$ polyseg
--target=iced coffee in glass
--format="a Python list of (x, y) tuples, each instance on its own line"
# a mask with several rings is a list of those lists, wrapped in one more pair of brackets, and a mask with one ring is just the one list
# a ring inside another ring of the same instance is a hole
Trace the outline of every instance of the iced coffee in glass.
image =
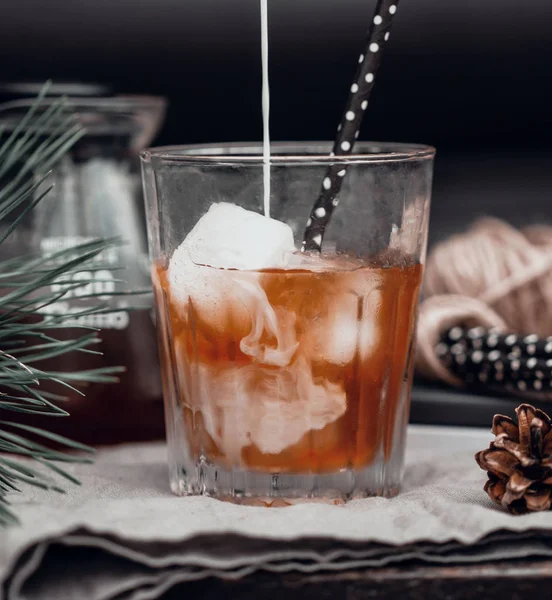
[[(167, 427), (171, 487), (176, 494), (203, 494), (224, 499), (273, 505), (317, 498), (333, 502), (374, 495), (392, 496), (399, 491), (409, 407), (415, 322), (425, 254), (434, 150), (425, 146), (389, 144), (358, 144), (357, 155), (329, 157), (329, 145), (276, 145), (271, 161), (270, 216), (264, 214), (261, 148), (253, 146), (159, 148), (143, 153), (142, 160)], [(338, 162), (347, 170), (335, 209), (324, 236), (321, 252), (300, 252), (302, 235), (328, 166)]]

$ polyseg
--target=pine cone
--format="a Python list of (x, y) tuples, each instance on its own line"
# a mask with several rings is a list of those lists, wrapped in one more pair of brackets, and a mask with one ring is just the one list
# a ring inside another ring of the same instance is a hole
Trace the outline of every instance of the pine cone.
[(552, 426), (550, 416), (528, 404), (522, 404), (516, 410), (518, 425), (510, 417), (495, 414), (492, 429), (496, 437), (488, 449), (476, 453), (475, 458), (480, 467), (487, 472), (489, 479), (486, 483), (484, 489), (492, 500), (515, 514), (550, 510), (552, 502)]

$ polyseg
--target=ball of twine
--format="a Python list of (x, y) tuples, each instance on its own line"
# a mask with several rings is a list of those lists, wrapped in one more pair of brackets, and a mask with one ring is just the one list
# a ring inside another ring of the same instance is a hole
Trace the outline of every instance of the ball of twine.
[(453, 385), (461, 385), (460, 381), (443, 366), (435, 352), (435, 348), (444, 332), (455, 325), (480, 326), (498, 331), (525, 334), (535, 333), (543, 338), (552, 334), (552, 227), (538, 225), (519, 230), (498, 219), (485, 218), (477, 221), (466, 233), (455, 235), (435, 247), (428, 258), (425, 273), (423, 293), (425, 299), (420, 307), (416, 364), (419, 373), (427, 377), (441, 379)]

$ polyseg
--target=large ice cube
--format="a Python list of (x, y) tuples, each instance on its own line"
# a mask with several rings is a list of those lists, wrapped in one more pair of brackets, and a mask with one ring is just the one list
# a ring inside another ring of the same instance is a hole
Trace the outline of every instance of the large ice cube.
[(175, 251), (170, 261), (168, 275), (172, 298), (186, 302), (189, 297), (193, 297), (196, 301), (201, 299), (201, 303), (218, 305), (221, 297), (228, 289), (219, 289), (213, 278), (217, 276), (216, 271), (198, 268), (204, 266), (217, 268), (251, 270), (283, 267), (285, 255), (295, 250), (292, 229), (284, 223), (263, 216), (228, 203), (214, 203)]
[(300, 355), (286, 368), (272, 369), (253, 364), (248, 366), (219, 369), (200, 365), (197, 373), (200, 402), (196, 409), (201, 410), (206, 429), (217, 445), (231, 460), (239, 461), (242, 449), (253, 444), (264, 454), (277, 454), (299, 442), (303, 436), (312, 430), (320, 430), (342, 416), (346, 409), (346, 395), (342, 386), (325, 380), (315, 382), (307, 358)]
[(290, 325), (292, 318), (289, 314), (276, 314), (260, 284), (260, 274), (248, 270), (283, 267), (283, 256), (294, 250), (292, 230), (288, 225), (227, 203), (219, 203), (212, 205), (173, 254), (168, 268), (168, 277), (172, 303), (180, 305), (183, 319), (187, 319), (190, 312), (190, 303), (200, 319), (215, 331), (224, 332), (230, 325), (242, 336), (240, 347), (243, 352), (268, 365), (284, 366), (288, 364), (297, 347), (294, 330)]
[(195, 264), (213, 266), (211, 267), (251, 270), (283, 267), (283, 253), (295, 250), (292, 228), (284, 223), (261, 215), (232, 204), (223, 202), (212, 204), (209, 210), (198, 222), (175, 253), (173, 260), (178, 260), (178, 254), (185, 250)]

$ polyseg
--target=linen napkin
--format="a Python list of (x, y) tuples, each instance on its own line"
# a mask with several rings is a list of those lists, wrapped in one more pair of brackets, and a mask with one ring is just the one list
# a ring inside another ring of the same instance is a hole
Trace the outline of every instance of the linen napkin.
[(107, 600), (144, 600), (157, 597), (175, 584), (211, 576), (235, 579), (259, 570), (278, 573), (381, 567), (415, 559), (431, 564), (466, 563), (494, 559), (552, 556), (552, 512), (515, 517), (492, 505), (482, 488), (486, 476), (475, 463), (473, 453), (487, 446), (492, 437), (489, 431), (456, 428), (413, 426), (409, 427), (405, 479), (402, 493), (394, 499), (374, 498), (353, 501), (345, 505), (301, 504), (285, 508), (266, 508), (234, 505), (203, 497), (176, 498), (169, 491), (165, 445), (161, 443), (128, 445), (100, 450), (95, 465), (72, 465), (71, 470), (82, 482), (82, 486), (69, 488), (66, 496), (30, 489), (22, 496), (13, 496), (13, 505), (23, 525), (0, 532), (0, 581), (6, 600), (32, 600), (40, 598)]

